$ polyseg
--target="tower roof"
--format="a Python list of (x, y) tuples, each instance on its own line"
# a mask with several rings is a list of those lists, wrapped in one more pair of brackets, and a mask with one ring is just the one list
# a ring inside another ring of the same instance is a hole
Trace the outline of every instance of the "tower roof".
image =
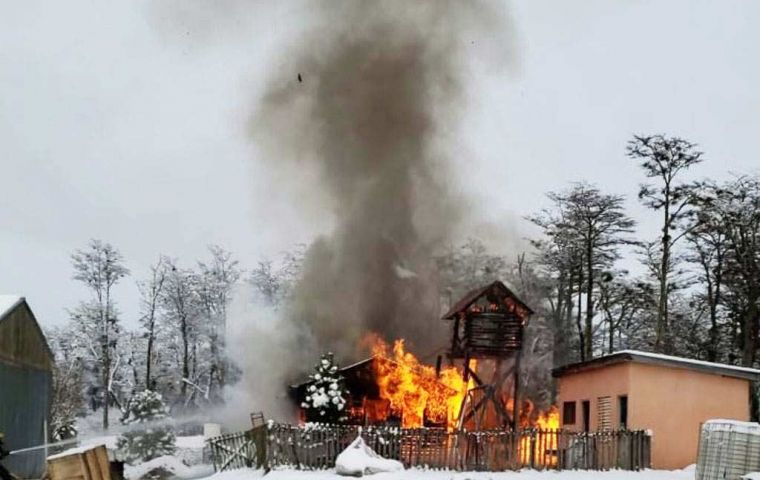
[(515, 303), (517, 306), (526, 311), (526, 317), (534, 313), (532, 309), (528, 306), (502, 282), (497, 280), (487, 285), (474, 289), (469, 292), (451, 307), (449, 311), (441, 318), (447, 320), (456, 318), (458, 314), (466, 312), (469, 307), (474, 303), (481, 298), (491, 296), (496, 296), (507, 299)]

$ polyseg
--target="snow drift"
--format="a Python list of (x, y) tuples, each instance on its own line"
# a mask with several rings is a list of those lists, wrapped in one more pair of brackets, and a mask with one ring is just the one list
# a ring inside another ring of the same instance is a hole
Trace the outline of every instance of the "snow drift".
[(366, 444), (360, 435), (336, 458), (336, 471), (339, 475), (356, 476), (386, 472), (396, 472), (404, 469), (403, 465), (398, 461), (384, 458), (379, 455)]

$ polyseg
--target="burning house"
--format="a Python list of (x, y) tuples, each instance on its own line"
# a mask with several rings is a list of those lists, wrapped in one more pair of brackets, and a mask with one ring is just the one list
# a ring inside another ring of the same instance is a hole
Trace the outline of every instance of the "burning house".
[[(518, 406), (519, 362), (523, 331), (532, 310), (501, 282), (497, 281), (468, 293), (442, 317), (451, 323), (451, 342), (446, 355), (448, 365), (443, 365), (443, 356), (438, 356), (435, 366), (424, 363), (407, 350), (403, 340), (397, 340), (391, 346), (376, 335), (369, 335), (363, 341), (372, 353), (371, 357), (339, 370), (348, 392), (347, 411), (348, 422), (354, 424), (395, 424), (408, 428), (431, 426), (459, 429), (517, 428), (520, 416)], [(291, 387), (291, 396), (300, 406), (312, 382), (305, 382)], [(304, 422), (320, 421), (302, 408), (300, 417)]]
[[(409, 427), (430, 426), (447, 427), (449, 402), (449, 398), (456, 396), (460, 391), (445, 384), (445, 380), (437, 377), (432, 367), (423, 366), (410, 354), (403, 351), (403, 342), (399, 341), (395, 343), (394, 352), (390, 352), (387, 345), (379, 342), (373, 347), (378, 353), (369, 358), (340, 369), (339, 373), (343, 380), (348, 393), (346, 413), (346, 423), (357, 425), (393, 425)], [(291, 387), (291, 398), (300, 404), (307, 394), (309, 387), (314, 381), (308, 381)], [(322, 420), (315, 412), (300, 408), (300, 420), (307, 422), (318, 422)]]

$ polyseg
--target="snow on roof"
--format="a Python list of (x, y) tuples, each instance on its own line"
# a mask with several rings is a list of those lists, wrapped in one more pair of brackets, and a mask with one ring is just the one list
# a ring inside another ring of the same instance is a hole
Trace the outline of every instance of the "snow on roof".
[(18, 295), (6, 294), (0, 294), (0, 320), (4, 317), (20, 303), (24, 300), (24, 297)]
[(655, 359), (678, 362), (688, 364), (698, 365), (710, 367), (720, 367), (720, 368), (760, 375), (760, 370), (752, 368), (731, 365), (686, 358), (633, 350), (624, 350), (615, 353), (624, 354), (628, 354)]
[(627, 361), (656, 364), (678, 368), (684, 368), (752, 380), (760, 380), (760, 370), (752, 368), (731, 365), (647, 352), (635, 350), (623, 350), (582, 362), (568, 365), (554, 369), (554, 376), (560, 376), (566, 373), (573, 372), (604, 365)]
[(71, 448), (57, 454), (51, 455), (46, 458), (49, 460), (53, 460), (62, 458), (67, 456), (79, 454), (84, 453), (88, 451), (93, 450), (101, 446), (105, 448), (107, 445), (88, 445), (90, 444), (72, 448)]
[(727, 419), (712, 419), (705, 422), (702, 427), (703, 432), (718, 431), (734, 432), (755, 435), (760, 435), (760, 424), (754, 422), (750, 422)]

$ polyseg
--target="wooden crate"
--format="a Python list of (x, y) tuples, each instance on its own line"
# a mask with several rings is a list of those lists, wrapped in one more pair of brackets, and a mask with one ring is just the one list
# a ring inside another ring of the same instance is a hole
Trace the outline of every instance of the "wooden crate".
[(112, 480), (111, 473), (111, 468), (106, 447), (103, 445), (94, 447), (82, 448), (70, 452), (52, 456), (47, 459), (47, 472), (49, 480)]

